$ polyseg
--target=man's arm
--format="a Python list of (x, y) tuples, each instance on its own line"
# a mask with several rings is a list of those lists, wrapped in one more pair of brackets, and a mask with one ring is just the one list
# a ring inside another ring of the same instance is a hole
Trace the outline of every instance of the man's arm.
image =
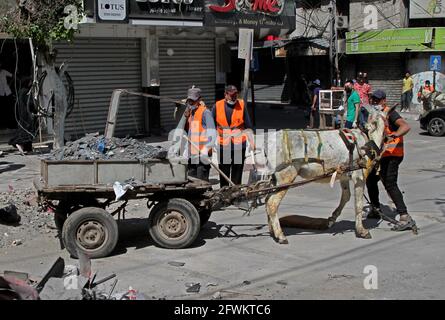
[(409, 125), (403, 118), (400, 118), (396, 120), (395, 123), (398, 127), (397, 131), (394, 134), (393, 132), (393, 136), (398, 137), (400, 137), (406, 135), (411, 129)]
[(215, 144), (216, 142), (217, 134), (214, 119), (211, 112), (209, 110), (205, 110), (203, 114), (203, 126), (206, 130), (209, 143), (207, 144), (207, 148), (211, 149)]
[(354, 122), (357, 126), (359, 111), (360, 113), (360, 103), (356, 103), (354, 104), (355, 106), (355, 111), (354, 120), (353, 124)]
[(317, 95), (314, 95), (312, 104), (311, 109), (315, 111), (315, 107), (317, 100)]
[(246, 107), (244, 109), (244, 119), (245, 129), (253, 129), (253, 127), (247, 108), (247, 104)]

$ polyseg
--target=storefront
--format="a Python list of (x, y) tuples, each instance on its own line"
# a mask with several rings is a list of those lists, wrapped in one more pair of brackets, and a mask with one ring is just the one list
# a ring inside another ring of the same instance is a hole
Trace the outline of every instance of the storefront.
[[(441, 55), (444, 60), (445, 40), (445, 28), (436, 28), (417, 28), (395, 29), (377, 30), (362, 32), (347, 32), (346, 49), (347, 57), (344, 65), (349, 68), (349, 73), (367, 72), (369, 81), (372, 87), (383, 89), (387, 92), (389, 104), (399, 103), (402, 87), (402, 80), (407, 70), (413, 75), (415, 93), (426, 80), (433, 82), (433, 78), (429, 63), (431, 55)], [(436, 74), (436, 89), (442, 92), (445, 86), (444, 77), (444, 65)], [(415, 94), (412, 103), (418, 104)]]

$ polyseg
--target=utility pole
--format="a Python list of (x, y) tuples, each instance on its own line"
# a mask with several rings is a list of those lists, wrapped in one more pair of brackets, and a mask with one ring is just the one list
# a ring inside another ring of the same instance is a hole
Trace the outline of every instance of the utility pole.
[(329, 9), (330, 13), (330, 31), (329, 38), (330, 42), (329, 44), (330, 74), (330, 81), (334, 81), (333, 85), (336, 86), (339, 84), (339, 80), (338, 51), (338, 39), (336, 22), (337, 18), (336, 2), (335, 0), (331, 0)]

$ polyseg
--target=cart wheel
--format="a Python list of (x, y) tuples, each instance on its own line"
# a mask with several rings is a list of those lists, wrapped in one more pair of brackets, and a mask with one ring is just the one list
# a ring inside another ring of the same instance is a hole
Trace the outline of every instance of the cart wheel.
[(114, 218), (105, 210), (101, 208), (91, 207), (86, 207), (73, 212), (66, 220), (63, 226), (62, 233), (62, 238), (66, 248), (72, 256), (78, 258), (77, 251), (79, 250), (87, 255), (91, 258), (100, 258), (108, 256), (114, 249), (117, 243), (118, 237), (118, 227)]
[(58, 205), (54, 213), (54, 221), (57, 228), (61, 233), (64, 224), (68, 216), (73, 212), (80, 209), (80, 208), (90, 206), (95, 207), (99, 206), (99, 202), (96, 199), (93, 198), (84, 200), (81, 204), (80, 203), (67, 200), (61, 200)]
[(196, 209), (189, 201), (178, 198), (163, 202), (160, 202), (154, 206), (150, 213), (149, 220), (149, 232), (155, 243), (161, 247), (171, 249), (176, 249), (188, 247), (194, 242), (200, 231), (200, 217)]
[(213, 212), (209, 209), (205, 209), (199, 212), (200, 218), (200, 224), (202, 228), (209, 220), (210, 217)]

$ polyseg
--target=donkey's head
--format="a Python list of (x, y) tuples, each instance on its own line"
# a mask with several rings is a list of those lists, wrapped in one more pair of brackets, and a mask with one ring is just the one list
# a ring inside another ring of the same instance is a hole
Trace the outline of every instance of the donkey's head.
[(368, 113), (368, 120), (366, 124), (365, 123), (365, 128), (368, 132), (369, 139), (375, 142), (377, 146), (381, 146), (384, 138), (386, 121), (388, 113), (388, 111), (384, 111), (380, 110), (380, 106), (364, 106)]

